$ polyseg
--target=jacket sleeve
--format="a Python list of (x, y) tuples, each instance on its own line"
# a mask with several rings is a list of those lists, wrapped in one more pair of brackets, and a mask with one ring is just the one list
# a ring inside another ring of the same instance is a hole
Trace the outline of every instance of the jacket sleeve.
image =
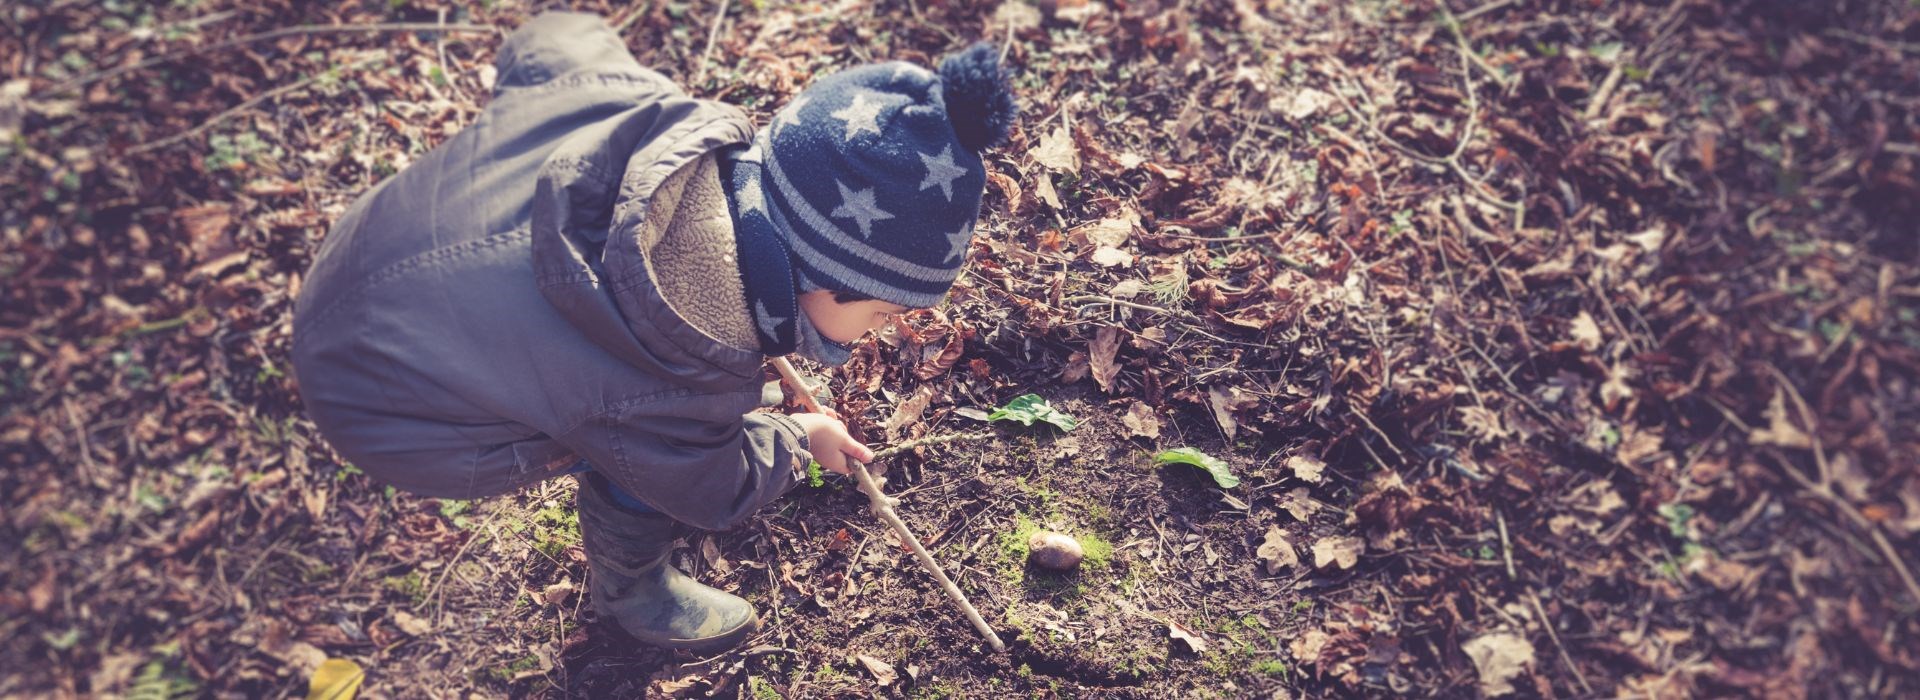
[(770, 413), (699, 415), (712, 406), (697, 396), (678, 400), (659, 400), (637, 406), (614, 406), (572, 432), (564, 442), (620, 487), (651, 507), (689, 525), (708, 530), (732, 528), (800, 482), (811, 459), (805, 433), (798, 422), (786, 415)]

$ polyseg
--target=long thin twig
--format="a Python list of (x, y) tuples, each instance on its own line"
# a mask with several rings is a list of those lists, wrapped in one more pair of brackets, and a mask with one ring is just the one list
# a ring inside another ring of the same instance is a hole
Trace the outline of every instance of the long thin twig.
[[(886, 496), (879, 485), (863, 463), (849, 459), (850, 470), (858, 480), (860, 489), (869, 499), (870, 508), (874, 515), (891, 527), (909, 545), (921, 565), (936, 578), (951, 601), (961, 609), (973, 625), (986, 639), (995, 652), (1005, 652), (1006, 646), (954, 582), (947, 575), (908, 527), (898, 516), (894, 506), (898, 500)], [(810, 412), (822, 413), (820, 406), (807, 389), (807, 385), (784, 357), (775, 357), (772, 361), (787, 385)]]
[(1528, 596), (1540, 618), (1541, 622), (1558, 650), (1563, 661), (1574, 674), (1581, 685), (1587, 693), (1592, 693), (1593, 689), (1578, 666), (1574, 663), (1557, 633), (1554, 622), (1549, 618), (1539, 597), (1538, 593), (1530, 590)]
[(721, 0), (715, 19), (711, 27), (707, 41), (694, 75), (693, 86), (699, 86), (702, 82), (719, 34), (726, 17), (727, 10), (730, 4), (729, 0)]
[[(273, 89), (249, 99), (191, 128), (171, 136), (132, 147), (127, 151), (131, 154), (138, 154), (165, 147), (197, 135), (237, 114), (274, 98), (305, 87), (320, 78), (325, 73), (316, 73), (291, 83)], [(359, 61), (344, 68), (342, 72), (357, 70), (375, 62), (381, 57), (373, 57)]]
[(371, 33), (401, 31), (425, 31), (479, 33), (500, 33), (501, 29), (488, 25), (464, 24), (444, 24), (428, 22), (344, 25), (303, 25), (272, 30), (160, 55), (131, 64), (89, 74), (60, 83), (50, 88), (49, 93), (59, 93), (140, 69), (204, 53), (287, 36), (306, 34), (341, 33)]

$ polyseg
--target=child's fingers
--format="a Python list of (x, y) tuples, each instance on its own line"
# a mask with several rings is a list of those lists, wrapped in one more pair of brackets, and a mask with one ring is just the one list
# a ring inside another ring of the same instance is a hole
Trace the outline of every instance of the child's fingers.
[(841, 475), (850, 475), (850, 469), (843, 454), (832, 450), (816, 455), (815, 460), (819, 462), (823, 469)]
[(874, 460), (874, 452), (864, 444), (850, 441), (844, 449), (845, 454), (863, 463), (870, 462)]

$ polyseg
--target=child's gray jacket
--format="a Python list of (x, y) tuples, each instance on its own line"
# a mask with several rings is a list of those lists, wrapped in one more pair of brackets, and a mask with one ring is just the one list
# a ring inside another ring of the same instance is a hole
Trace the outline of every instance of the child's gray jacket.
[(792, 487), (808, 457), (804, 431), (788, 416), (749, 412), (760, 405), (763, 357), (753, 343), (733, 247), (731, 222), (714, 167), (716, 149), (749, 141), (753, 124), (732, 105), (692, 98), (662, 75), (638, 65), (606, 23), (589, 15), (554, 13), (537, 17), (507, 38), (499, 51), (496, 96), (472, 125), (358, 199), (328, 233), (295, 301), (293, 361), (306, 408), (329, 442), (355, 466), (396, 486), (431, 496), (469, 498), (500, 494), (566, 470), (578, 456), (644, 502), (684, 522), (710, 530), (731, 526)]

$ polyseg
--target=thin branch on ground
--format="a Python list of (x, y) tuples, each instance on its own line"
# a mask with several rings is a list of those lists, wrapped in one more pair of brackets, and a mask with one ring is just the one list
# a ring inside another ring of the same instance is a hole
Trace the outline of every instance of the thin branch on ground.
[[(207, 120), (191, 128), (171, 136), (132, 147), (126, 151), (130, 154), (139, 154), (163, 148), (193, 137), (242, 112), (275, 98), (303, 88), (318, 80), (325, 73), (317, 73), (258, 95), (222, 112)], [(374, 63), (383, 57), (377, 56), (364, 59), (345, 67), (342, 72), (358, 70)]]
[(352, 33), (375, 33), (405, 31), (417, 31), (504, 34), (499, 28), (488, 25), (464, 24), (447, 24), (426, 22), (346, 25), (301, 25), (252, 34), (199, 47), (167, 53), (127, 65), (83, 75), (55, 85), (48, 90), (48, 94), (56, 94), (152, 66), (210, 52), (288, 36), (309, 34)]

